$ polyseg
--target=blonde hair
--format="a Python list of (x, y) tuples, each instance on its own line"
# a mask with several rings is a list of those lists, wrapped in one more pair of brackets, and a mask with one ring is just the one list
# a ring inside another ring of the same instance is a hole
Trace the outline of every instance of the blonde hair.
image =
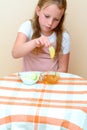
[[(59, 9), (64, 9), (64, 13), (57, 27), (53, 30), (56, 34), (57, 38), (56, 43), (57, 41), (56, 50), (56, 54), (60, 52), (61, 48), (62, 38), (62, 34), (64, 29), (63, 26), (65, 16), (65, 12), (67, 5), (66, 0), (39, 0), (37, 6), (39, 6), (39, 8), (41, 8), (46, 4), (50, 5), (51, 4), (56, 4), (57, 5)], [(41, 33), (40, 35), (40, 26), (38, 21), (38, 17), (36, 13), (36, 11), (32, 20), (32, 25), (34, 32), (32, 36), (32, 39), (40, 37)], [(39, 49), (38, 47), (37, 50)]]

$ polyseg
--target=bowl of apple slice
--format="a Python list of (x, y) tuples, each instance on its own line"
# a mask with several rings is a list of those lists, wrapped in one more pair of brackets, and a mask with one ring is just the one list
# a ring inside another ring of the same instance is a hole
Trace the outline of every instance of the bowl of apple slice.
[(28, 72), (21, 72), (20, 71), (19, 76), (23, 83), (29, 85), (34, 84), (39, 80), (40, 74), (41, 73), (37, 72), (30, 71)]

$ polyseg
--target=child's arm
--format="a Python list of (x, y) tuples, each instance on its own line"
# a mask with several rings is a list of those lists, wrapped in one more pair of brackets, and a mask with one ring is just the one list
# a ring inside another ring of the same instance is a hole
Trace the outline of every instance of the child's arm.
[(50, 43), (47, 37), (42, 36), (38, 38), (32, 40), (28, 40), (30, 39), (24, 34), (19, 32), (16, 39), (15, 43), (12, 50), (12, 56), (15, 58), (20, 58), (26, 55), (35, 48), (38, 47), (43, 46), (47, 47), (51, 44)]
[(34, 42), (30, 42), (33, 44), (29, 44), (29, 40), (28, 37), (25, 37), (27, 36), (22, 33), (18, 33), (17, 36), (15, 43), (12, 50), (12, 56), (15, 58), (19, 58), (25, 55), (30, 51), (28, 50), (33, 50), (34, 47), (35, 49), (35, 43)]
[(69, 54), (60, 54), (59, 57), (59, 65), (58, 72), (68, 72), (69, 59), (69, 55), (71, 54), (67, 53)]

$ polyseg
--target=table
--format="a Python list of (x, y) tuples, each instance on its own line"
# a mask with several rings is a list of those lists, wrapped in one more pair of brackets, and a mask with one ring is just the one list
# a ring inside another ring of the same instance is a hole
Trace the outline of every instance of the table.
[(22, 83), (18, 76), (18, 73), (17, 73), (7, 76), (3, 76), (5, 77), (0, 78), (0, 130), (87, 130), (87, 80), (84, 79), (76, 75), (67, 73), (59, 73), (60, 77), (60, 78), (59, 82), (55, 85), (49, 85), (38, 82), (38, 83), (31, 85), (26, 85)]

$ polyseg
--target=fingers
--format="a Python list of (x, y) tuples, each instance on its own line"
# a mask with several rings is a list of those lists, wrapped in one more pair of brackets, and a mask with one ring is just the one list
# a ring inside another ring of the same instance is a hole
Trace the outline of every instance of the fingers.
[(49, 47), (50, 46), (50, 42), (48, 38), (49, 37), (42, 36), (38, 38), (35, 40), (35, 41), (37, 45), (37, 47), (44, 46), (45, 47)]

